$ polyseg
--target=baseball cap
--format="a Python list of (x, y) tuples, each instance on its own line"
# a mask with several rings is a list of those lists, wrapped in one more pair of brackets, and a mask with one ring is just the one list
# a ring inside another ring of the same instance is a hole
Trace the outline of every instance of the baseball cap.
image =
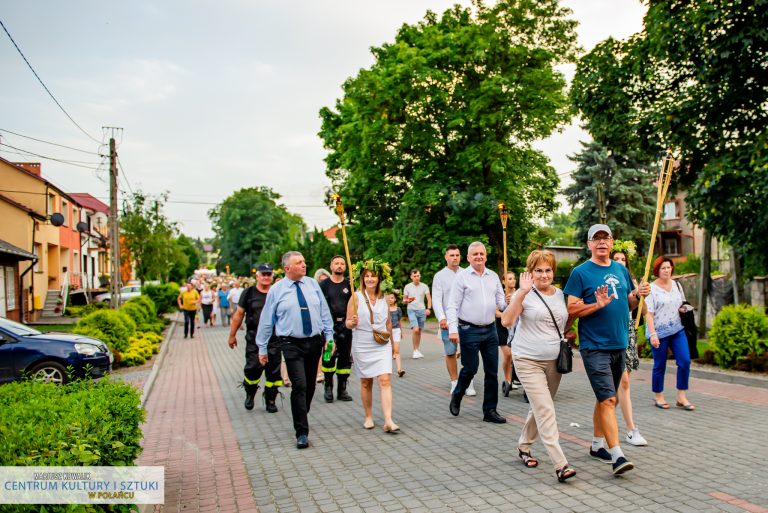
[(257, 272), (262, 273), (270, 273), (274, 272), (272, 266), (268, 263), (261, 263), (263, 264), (259, 264), (257, 268)]
[(607, 225), (603, 224), (595, 224), (590, 227), (588, 231), (588, 240), (592, 240), (595, 234), (599, 232), (606, 232), (612, 238), (612, 231)]

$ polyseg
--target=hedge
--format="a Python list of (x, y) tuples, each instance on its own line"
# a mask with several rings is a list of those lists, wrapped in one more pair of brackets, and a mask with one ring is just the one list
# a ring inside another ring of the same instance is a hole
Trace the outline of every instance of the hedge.
[(144, 285), (142, 288), (142, 295), (146, 296), (153, 301), (157, 310), (157, 314), (160, 315), (169, 312), (175, 311), (177, 307), (177, 298), (179, 294), (179, 286), (174, 283), (169, 283), (160, 285)]
[(746, 305), (729, 305), (722, 308), (715, 318), (709, 333), (710, 347), (714, 354), (714, 360), (717, 365), (723, 368), (734, 368), (750, 371), (754, 370), (761, 371), (766, 371), (766, 358), (768, 358), (768, 317), (762, 308)]
[[(88, 380), (77, 380), (64, 385), (45, 384), (33, 381), (13, 382), (0, 387), (0, 462), (0, 466), (132, 466), (142, 449), (139, 443), (142, 437), (140, 425), (145, 420), (145, 412), (140, 405), (140, 393), (130, 384), (103, 379), (98, 381)], [(44, 505), (0, 505), (0, 512), (40, 511), (57, 512), (90, 511), (129, 511), (132, 505)]]
[(123, 364), (127, 366), (134, 366), (143, 364), (155, 354), (159, 353), (159, 343), (163, 341), (161, 336), (153, 333), (139, 333), (130, 339), (128, 348), (121, 356)]
[(91, 336), (105, 342), (113, 352), (123, 352), (128, 348), (129, 338), (135, 334), (136, 330), (136, 323), (127, 315), (124, 312), (105, 309), (96, 311), (80, 319), (73, 333)]

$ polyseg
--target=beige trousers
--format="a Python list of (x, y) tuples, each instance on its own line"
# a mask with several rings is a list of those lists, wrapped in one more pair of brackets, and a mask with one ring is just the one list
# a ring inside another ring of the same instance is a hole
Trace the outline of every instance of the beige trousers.
[(560, 384), (561, 376), (556, 369), (556, 360), (549, 361), (528, 359), (523, 357), (515, 357), (514, 364), (517, 375), (524, 388), (530, 403), (530, 408), (518, 443), (519, 451), (530, 452), (531, 445), (540, 437), (556, 470), (568, 463), (559, 443), (559, 431), (557, 425), (554, 404), (554, 397)]

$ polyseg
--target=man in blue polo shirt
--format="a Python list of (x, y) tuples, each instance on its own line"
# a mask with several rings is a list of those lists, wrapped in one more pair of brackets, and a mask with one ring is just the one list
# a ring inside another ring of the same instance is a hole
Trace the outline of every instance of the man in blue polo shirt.
[(591, 252), (591, 258), (574, 269), (563, 291), (568, 297), (568, 312), (570, 316), (578, 317), (579, 347), (585, 369), (597, 400), (593, 414), (594, 434), (590, 456), (613, 465), (613, 473), (619, 475), (635, 467), (626, 459), (620, 447), (618, 425), (615, 413), (617, 401), (616, 393), (625, 365), (624, 359), (628, 341), (629, 312), (638, 306), (639, 296), (648, 296), (651, 287), (644, 282), (635, 290), (631, 277), (627, 269), (610, 258), (613, 241), (612, 232), (606, 224), (595, 224), (588, 231), (588, 246)]

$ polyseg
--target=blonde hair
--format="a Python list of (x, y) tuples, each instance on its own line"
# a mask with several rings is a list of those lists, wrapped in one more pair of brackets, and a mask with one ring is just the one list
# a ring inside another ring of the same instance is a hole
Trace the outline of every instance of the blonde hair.
[(539, 263), (543, 262), (551, 266), (552, 270), (555, 271), (556, 269), (556, 257), (551, 251), (547, 250), (533, 250), (528, 257), (526, 263), (527, 271), (532, 273), (534, 269)]
[(376, 296), (380, 298), (383, 297), (382, 288), (381, 290), (382, 281), (382, 277), (378, 273), (371, 269), (363, 269), (360, 275), (359, 282), (359, 288), (362, 293), (365, 294), (365, 285), (364, 278), (369, 274), (378, 278), (378, 281), (376, 285)]

